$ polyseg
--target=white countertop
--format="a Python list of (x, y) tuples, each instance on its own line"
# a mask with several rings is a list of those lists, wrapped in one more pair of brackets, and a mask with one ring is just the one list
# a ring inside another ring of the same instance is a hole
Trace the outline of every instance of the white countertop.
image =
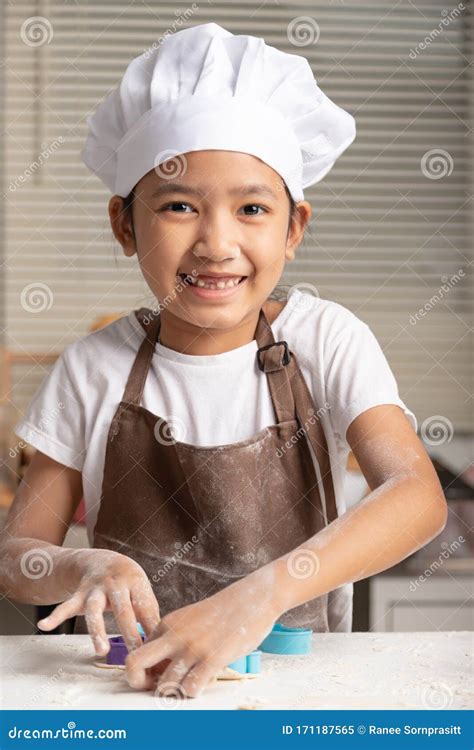
[(472, 675), (472, 632), (451, 632), (419, 633), (347, 633), (313, 634), (313, 654), (297, 657), (262, 654), (262, 672), (256, 679), (231, 682), (218, 682), (208, 687), (200, 697), (181, 701), (173, 698), (156, 698), (152, 691), (137, 691), (129, 687), (122, 670), (96, 668), (92, 644), (88, 635), (0, 636), (0, 707), (4, 709), (173, 709), (278, 709), (467, 709), (473, 706)]

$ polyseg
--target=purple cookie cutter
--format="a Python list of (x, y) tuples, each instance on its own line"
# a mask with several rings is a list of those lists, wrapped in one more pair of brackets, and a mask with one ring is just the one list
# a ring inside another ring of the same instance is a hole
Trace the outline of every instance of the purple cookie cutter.
[[(122, 636), (118, 636), (109, 638), (110, 649), (106, 656), (106, 664), (111, 665), (124, 665), (128, 650)], [(144, 636), (141, 634), (142, 642), (144, 641)]]

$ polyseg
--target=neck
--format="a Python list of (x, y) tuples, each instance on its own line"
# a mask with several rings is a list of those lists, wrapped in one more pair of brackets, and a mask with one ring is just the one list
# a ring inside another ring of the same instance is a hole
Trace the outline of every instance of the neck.
[(260, 311), (252, 312), (250, 316), (236, 326), (229, 329), (205, 328), (194, 325), (173, 315), (169, 311), (165, 310), (160, 313), (161, 321), (159, 343), (173, 350), (190, 355), (212, 355), (226, 352), (250, 343), (254, 339)]

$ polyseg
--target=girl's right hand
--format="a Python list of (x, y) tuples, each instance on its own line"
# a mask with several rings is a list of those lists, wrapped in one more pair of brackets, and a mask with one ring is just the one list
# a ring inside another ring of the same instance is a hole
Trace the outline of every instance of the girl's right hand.
[(71, 550), (73, 563), (69, 571), (72, 580), (77, 579), (77, 570), (79, 570), (79, 583), (71, 597), (57, 606), (49, 616), (38, 621), (37, 625), (42, 630), (52, 630), (71, 617), (83, 614), (96, 651), (97, 656), (104, 656), (110, 650), (103, 615), (105, 611), (112, 611), (129, 653), (143, 643), (137, 625), (137, 619), (143, 627), (147, 640), (155, 636), (160, 621), (159, 606), (148, 578), (142, 567), (128, 556), (113, 551), (101, 549), (91, 550)]

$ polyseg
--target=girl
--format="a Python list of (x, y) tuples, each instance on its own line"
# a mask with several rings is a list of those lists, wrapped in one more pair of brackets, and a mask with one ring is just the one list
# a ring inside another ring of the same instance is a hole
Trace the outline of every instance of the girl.
[[(202, 24), (167, 37), (161, 45), (131, 62), (121, 82), (88, 120), (90, 130), (83, 159), (114, 193), (108, 206), (112, 228), (126, 255), (136, 257), (158, 306), (139, 309), (66, 347), (15, 432), (38, 449), (10, 511), (3, 549), (2, 590), (20, 601), (61, 604), (37, 625), (47, 632), (76, 615), (76, 632), (90, 631), (98, 656), (107, 653), (107, 633), (121, 631), (129, 650), (125, 675), (134, 688), (154, 687), (158, 675), (158, 689), (195, 697), (222, 667), (257, 647), (276, 622), (322, 632), (351, 630), (352, 583), (392, 566), (438, 535), (446, 523), (446, 504), (434, 469), (416, 433), (416, 418), (400, 399), (392, 372), (371, 330), (345, 307), (293, 288), (285, 303), (269, 298), (288, 261), (293, 260), (312, 212), (302, 188), (320, 181), (355, 136), (353, 118), (320, 92), (305, 58), (284, 53), (251, 36), (234, 36), (216, 24)], [(372, 492), (346, 513), (342, 481), (350, 446)], [(69, 550), (61, 546), (75, 509), (84, 494), (91, 549)], [(40, 557), (46, 564), (43, 577), (29, 568)], [(40, 422), (58, 403), (64, 405), (56, 418)], [(147, 642), (142, 646), (136, 622), (143, 624)]]

